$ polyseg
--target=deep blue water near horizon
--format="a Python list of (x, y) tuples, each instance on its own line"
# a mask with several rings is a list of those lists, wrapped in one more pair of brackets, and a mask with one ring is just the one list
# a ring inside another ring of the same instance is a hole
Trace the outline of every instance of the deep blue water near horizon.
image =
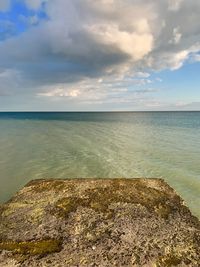
[(57, 178), (96, 177), (107, 178), (130, 177), (164, 178), (183, 198), (194, 214), (200, 217), (200, 112), (0, 112), (0, 202), (8, 200), (12, 195), (29, 181), (33, 179), (48, 178)]

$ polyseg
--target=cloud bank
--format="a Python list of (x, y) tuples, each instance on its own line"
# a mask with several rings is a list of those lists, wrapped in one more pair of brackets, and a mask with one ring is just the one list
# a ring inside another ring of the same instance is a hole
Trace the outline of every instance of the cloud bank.
[[(27, 30), (14, 35), (4, 33), (0, 39), (0, 95), (25, 94), (41, 97), (64, 97), (70, 101), (75, 98), (86, 101), (106, 101), (107, 97), (114, 101), (125, 101), (129, 98), (133, 99), (138, 93), (131, 89), (131, 85), (147, 85), (147, 90), (141, 89), (141, 93), (145, 95), (154, 91), (148, 90), (151, 80), (148, 73), (154, 72), (165, 69), (175, 70), (181, 68), (187, 61), (199, 61), (200, 43), (200, 24), (199, 20), (200, 2), (195, 0), (162, 0), (158, 1), (148, 0), (38, 0), (20, 0), (35, 14), (26, 19), (32, 22)], [(1, 0), (0, 5), (0, 11), (5, 12), (11, 7), (9, 0)], [(38, 13), (42, 11), (46, 15), (46, 19), (39, 19)], [(124, 100), (121, 91), (125, 95)]]

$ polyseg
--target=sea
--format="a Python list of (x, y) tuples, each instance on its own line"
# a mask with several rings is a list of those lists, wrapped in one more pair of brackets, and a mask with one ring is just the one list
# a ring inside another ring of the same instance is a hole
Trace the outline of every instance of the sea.
[(32, 179), (65, 178), (136, 178), (140, 177), (153, 178), (162, 178), (180, 194), (187, 206), (191, 209), (192, 213), (200, 218), (200, 112), (0, 112), (0, 203), (6, 202), (17, 191)]

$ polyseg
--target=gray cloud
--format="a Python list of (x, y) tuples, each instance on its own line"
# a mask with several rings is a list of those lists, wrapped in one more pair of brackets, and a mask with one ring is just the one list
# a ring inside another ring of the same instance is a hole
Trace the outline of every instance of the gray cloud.
[[(147, 84), (151, 82), (148, 73), (145, 77), (146, 70), (177, 69), (192, 57), (194, 61), (200, 49), (200, 25), (199, 21), (200, 3), (195, 0), (188, 1), (184, 0), (163, 0), (159, 1), (147, 0), (69, 0), (24, 0), (25, 4), (32, 10), (44, 9), (48, 19), (39, 23), (25, 32), (13, 37), (5, 35), (1, 38), (6, 40), (0, 42), (0, 68), (5, 72), (9, 72), (9, 77), (0, 77), (0, 91), (11, 91), (25, 94), (53, 96), (60, 84), (64, 87), (64, 95), (70, 96), (71, 88), (76, 87), (80, 90), (85, 91), (83, 84), (87, 79), (87, 86), (94, 88), (92, 94), (98, 94), (95, 88), (102, 86), (102, 83), (98, 84), (98, 80), (103, 79), (103, 88), (111, 92), (113, 86), (125, 88), (131, 85)], [(2, 0), (0, 6), (0, 11), (8, 8), (9, 1)], [(9, 80), (17, 79), (16, 84), (9, 84)], [(144, 75), (138, 80), (138, 72)]]

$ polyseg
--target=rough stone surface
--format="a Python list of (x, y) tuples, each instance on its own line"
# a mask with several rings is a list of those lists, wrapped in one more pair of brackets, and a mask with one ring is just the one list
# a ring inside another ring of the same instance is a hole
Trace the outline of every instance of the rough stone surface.
[(38, 180), (30, 182), (9, 201), (0, 207), (0, 267), (18, 266), (22, 267), (49, 266), (57, 267), (76, 266), (153, 266), (157, 267), (172, 266), (200, 266), (200, 224), (198, 219), (191, 215), (190, 211), (183, 203), (182, 199), (162, 179), (77, 179), (53, 180)]

